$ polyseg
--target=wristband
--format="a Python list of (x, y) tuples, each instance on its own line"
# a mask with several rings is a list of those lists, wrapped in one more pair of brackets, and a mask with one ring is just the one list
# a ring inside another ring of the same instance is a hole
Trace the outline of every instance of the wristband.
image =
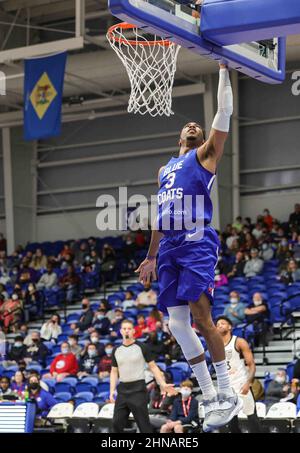
[(152, 256), (147, 254), (146, 257), (146, 259), (151, 260), (155, 260), (156, 258), (156, 256)]

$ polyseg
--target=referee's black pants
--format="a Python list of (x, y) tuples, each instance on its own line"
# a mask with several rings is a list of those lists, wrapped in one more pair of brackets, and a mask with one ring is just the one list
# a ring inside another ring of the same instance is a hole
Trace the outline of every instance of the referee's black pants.
[(129, 386), (121, 383), (118, 387), (118, 393), (115, 405), (112, 428), (114, 433), (123, 433), (124, 429), (127, 425), (130, 412), (132, 413), (135, 420), (141, 433), (153, 433), (153, 428), (150, 422), (148, 410), (148, 402), (149, 398), (145, 383), (142, 387), (140, 382), (130, 384)]

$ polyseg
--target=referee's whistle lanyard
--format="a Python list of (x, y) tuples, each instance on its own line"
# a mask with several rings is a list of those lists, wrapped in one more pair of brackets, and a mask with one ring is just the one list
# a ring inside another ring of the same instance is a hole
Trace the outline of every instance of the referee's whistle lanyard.
[(188, 400), (187, 399), (187, 403), (186, 405), (183, 399), (182, 400), (182, 405), (184, 416), (187, 417), (189, 413), (190, 409), (191, 402), (192, 398), (190, 396)]

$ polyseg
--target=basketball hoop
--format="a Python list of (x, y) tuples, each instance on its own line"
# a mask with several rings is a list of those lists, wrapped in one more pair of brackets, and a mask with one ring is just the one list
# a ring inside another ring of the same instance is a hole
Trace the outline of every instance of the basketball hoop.
[[(172, 90), (176, 68), (177, 58), (180, 46), (177, 44), (154, 35), (154, 39), (150, 40), (143, 36), (137, 26), (123, 22), (110, 27), (106, 35), (111, 46), (121, 60), (126, 69), (131, 85), (131, 93), (128, 106), (128, 112), (139, 113), (143, 115), (148, 112), (151, 116), (164, 115), (169, 116), (174, 113), (171, 108), (172, 102)], [(132, 38), (124, 36), (127, 31), (131, 32)]]

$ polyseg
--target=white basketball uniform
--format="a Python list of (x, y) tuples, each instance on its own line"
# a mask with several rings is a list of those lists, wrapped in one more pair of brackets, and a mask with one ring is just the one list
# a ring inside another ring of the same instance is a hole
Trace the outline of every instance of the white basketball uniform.
[(248, 370), (246, 366), (244, 358), (240, 354), (235, 347), (237, 338), (236, 336), (232, 336), (231, 340), (225, 347), (226, 361), (230, 379), (230, 383), (243, 402), (243, 411), (246, 416), (254, 414), (255, 410), (255, 401), (251, 389), (249, 391), (246, 395), (242, 395), (240, 391), (243, 386), (248, 380)]

